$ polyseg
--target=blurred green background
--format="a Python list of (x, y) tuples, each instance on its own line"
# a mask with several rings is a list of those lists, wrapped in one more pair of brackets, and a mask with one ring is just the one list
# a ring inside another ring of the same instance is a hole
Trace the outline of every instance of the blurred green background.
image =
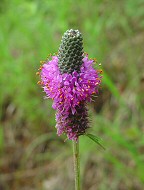
[(80, 1), (72, 0), (20, 0), (1, 0), (0, 3), (0, 112), (0, 190), (55, 190), (74, 189), (73, 172), (72, 143), (69, 141), (64, 142), (66, 136), (57, 137), (55, 127), (55, 111), (51, 109), (52, 101), (43, 99), (45, 95), (37, 84), (38, 78), (35, 74), (39, 66), (39, 60), (45, 60), (48, 54), (57, 52), (60, 43), (61, 37), (67, 29), (79, 29), (83, 35), (84, 41), (84, 51), (88, 52), (90, 57), (96, 57), (99, 63), (101, 63), (104, 71), (102, 88), (98, 97), (95, 101), (88, 105), (91, 124), (90, 132), (96, 135), (102, 139), (102, 143), (106, 149), (105, 151), (85, 137), (80, 137), (81, 167), (82, 190), (144, 190), (144, 71), (144, 0), (78, 0)]

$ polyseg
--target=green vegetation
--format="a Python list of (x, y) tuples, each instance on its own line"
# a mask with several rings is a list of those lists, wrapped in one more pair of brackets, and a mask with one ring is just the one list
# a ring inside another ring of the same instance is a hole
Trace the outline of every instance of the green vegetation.
[(80, 30), (83, 35), (84, 41), (84, 51), (88, 52), (90, 57), (97, 57), (98, 63), (102, 63), (102, 67), (104, 71), (102, 89), (98, 98), (94, 98), (95, 102), (93, 102), (89, 105), (90, 113), (91, 127), (88, 133), (94, 134), (102, 139), (101, 143), (107, 150), (103, 150), (87, 137), (80, 137), (81, 168), (81, 173), (83, 181), (83, 190), (126, 190), (130, 189), (135, 190), (143, 190), (144, 182), (144, 137), (143, 133), (144, 129), (144, 69), (143, 65), (144, 59), (144, 4), (143, 0), (91, 0), (69, 1), (59, 0), (20, 0), (1, 0), (0, 7), (0, 108), (0, 189), (4, 190), (33, 189), (40, 190), (57, 189), (61, 190), (66, 189), (73, 190), (74, 186), (72, 172), (73, 172), (72, 153), (71, 147), (72, 143), (68, 141), (64, 142), (65, 137), (57, 137), (55, 127), (55, 111), (51, 108), (52, 102), (47, 99), (42, 99), (45, 95), (37, 84), (38, 78), (35, 74), (39, 67), (40, 60), (46, 59), (47, 55), (58, 51), (59, 46), (62, 34), (68, 29), (72, 28)]

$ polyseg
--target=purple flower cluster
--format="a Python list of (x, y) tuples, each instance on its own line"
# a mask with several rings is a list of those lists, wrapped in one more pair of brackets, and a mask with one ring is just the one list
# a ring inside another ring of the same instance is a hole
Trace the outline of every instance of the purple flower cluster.
[[(61, 74), (59, 70), (58, 63), (58, 57), (53, 55), (51, 60), (42, 65), (40, 76), (41, 76), (41, 83), (46, 94), (48, 98), (53, 99), (53, 108), (57, 111), (56, 115), (56, 119), (57, 125), (56, 126), (58, 136), (65, 132), (70, 140), (77, 140), (78, 136), (84, 134), (86, 129), (88, 126), (86, 103), (91, 101), (91, 94), (98, 93), (98, 89), (101, 82), (99, 72), (93, 68), (93, 64), (94, 60), (89, 60), (87, 54), (83, 59), (83, 63), (80, 69), (79, 73), (75, 71), (70, 74), (67, 73)], [(76, 122), (77, 119), (80, 122)]]

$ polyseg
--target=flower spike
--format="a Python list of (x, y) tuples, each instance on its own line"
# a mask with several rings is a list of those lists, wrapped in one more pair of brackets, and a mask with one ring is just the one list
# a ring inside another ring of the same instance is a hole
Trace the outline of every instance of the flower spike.
[(67, 135), (68, 139), (77, 141), (78, 137), (85, 134), (86, 130), (89, 126), (88, 115), (86, 107), (87, 102), (91, 102), (91, 97), (95, 92), (97, 95), (101, 79), (100, 72), (93, 68), (93, 64), (96, 60), (88, 59), (88, 54), (84, 54), (83, 50), (83, 46), (82, 37), (81, 33), (77, 30), (70, 29), (65, 32), (62, 38), (62, 40), (58, 51), (58, 55), (52, 56), (52, 60), (47, 60), (42, 66), (39, 71), (41, 79), (40, 85), (41, 84), (48, 98), (53, 99), (53, 107), (56, 111), (56, 122), (57, 134), (60, 135), (64, 133)]

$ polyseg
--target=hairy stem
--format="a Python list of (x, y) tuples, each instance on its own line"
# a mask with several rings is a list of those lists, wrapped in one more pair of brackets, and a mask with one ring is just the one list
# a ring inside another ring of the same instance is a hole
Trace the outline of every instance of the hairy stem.
[(74, 141), (73, 142), (73, 149), (74, 163), (74, 167), (75, 181), (75, 190), (80, 190), (80, 164), (79, 149), (79, 140), (76, 141), (78, 142)]

